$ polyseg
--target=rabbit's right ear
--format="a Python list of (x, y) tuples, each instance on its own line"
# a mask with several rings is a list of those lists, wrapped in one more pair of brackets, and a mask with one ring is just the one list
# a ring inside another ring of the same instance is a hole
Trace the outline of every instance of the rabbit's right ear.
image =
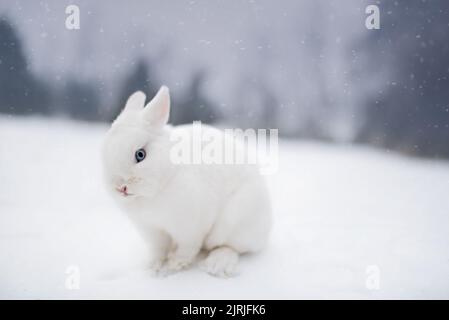
[(156, 94), (154, 98), (147, 104), (143, 110), (143, 116), (146, 121), (150, 124), (156, 127), (162, 127), (167, 124), (169, 118), (170, 110), (170, 97), (169, 90), (166, 86), (162, 86)]
[(125, 112), (126, 112), (131, 110), (138, 111), (142, 110), (145, 104), (146, 98), (146, 94), (141, 91), (137, 91), (131, 95), (128, 99), (125, 106), (124, 111)]

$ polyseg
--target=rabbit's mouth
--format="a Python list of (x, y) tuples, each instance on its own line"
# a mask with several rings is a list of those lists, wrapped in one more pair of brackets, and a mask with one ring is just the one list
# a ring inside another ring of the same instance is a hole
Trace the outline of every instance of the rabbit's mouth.
[(135, 195), (133, 194), (128, 193), (126, 194), (121, 194), (122, 197), (127, 198), (132, 197)]
[(123, 186), (119, 188), (116, 188), (116, 189), (123, 197), (127, 197), (134, 196), (134, 194), (129, 192), (129, 190), (127, 186)]

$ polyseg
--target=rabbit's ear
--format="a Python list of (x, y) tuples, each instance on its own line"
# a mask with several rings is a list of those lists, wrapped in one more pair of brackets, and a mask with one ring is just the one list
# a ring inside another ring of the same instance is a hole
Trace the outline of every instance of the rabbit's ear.
[(131, 95), (128, 99), (125, 106), (124, 111), (128, 111), (132, 110), (137, 111), (142, 110), (145, 104), (146, 96), (142, 91), (137, 91)]
[(161, 127), (167, 124), (169, 116), (170, 110), (170, 99), (169, 90), (166, 86), (162, 86), (159, 90), (155, 96), (145, 107), (143, 111), (143, 118), (147, 121), (152, 125), (157, 127)]

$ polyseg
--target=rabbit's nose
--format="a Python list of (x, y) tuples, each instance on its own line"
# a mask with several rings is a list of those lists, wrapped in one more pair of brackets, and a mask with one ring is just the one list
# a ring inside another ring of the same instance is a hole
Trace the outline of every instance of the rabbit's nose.
[(119, 188), (117, 188), (117, 192), (118, 191), (123, 194), (126, 195), (128, 195), (128, 189), (126, 185), (124, 185)]

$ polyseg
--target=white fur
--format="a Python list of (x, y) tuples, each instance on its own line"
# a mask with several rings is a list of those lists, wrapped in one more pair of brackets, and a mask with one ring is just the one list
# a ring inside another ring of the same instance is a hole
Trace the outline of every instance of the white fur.
[[(168, 89), (163, 86), (153, 100), (144, 107), (145, 95), (141, 92), (134, 93), (128, 100), (124, 110), (112, 125), (106, 136), (102, 152), (106, 185), (122, 209), (126, 212), (150, 247), (151, 266), (154, 271), (168, 270), (170, 272), (179, 270), (190, 265), (202, 248), (208, 251), (208, 257), (200, 264), (203, 269), (216, 276), (229, 276), (235, 273), (239, 254), (258, 251), (266, 244), (271, 225), (271, 212), (268, 192), (263, 179), (254, 165), (239, 165), (175, 164), (170, 161), (169, 154), (174, 142), (169, 139), (172, 130), (181, 135), (192, 135), (192, 125), (173, 127), (166, 125), (168, 119), (170, 104)], [(144, 146), (147, 153), (146, 159), (138, 163), (134, 159), (135, 151)], [(125, 185), (131, 195), (125, 196), (116, 189)], [(204, 125), (202, 129), (215, 133), (217, 129)]]

